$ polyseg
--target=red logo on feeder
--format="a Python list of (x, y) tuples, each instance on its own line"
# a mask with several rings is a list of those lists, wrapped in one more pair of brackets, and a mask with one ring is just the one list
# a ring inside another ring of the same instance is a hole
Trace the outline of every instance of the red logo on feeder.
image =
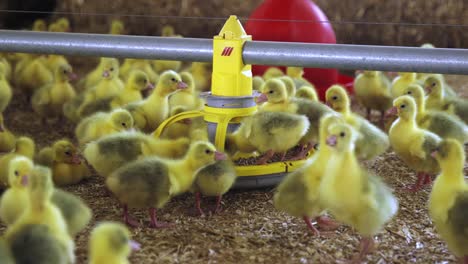
[(221, 55), (222, 56), (230, 56), (234, 48), (232, 47), (225, 47), (222, 52)]

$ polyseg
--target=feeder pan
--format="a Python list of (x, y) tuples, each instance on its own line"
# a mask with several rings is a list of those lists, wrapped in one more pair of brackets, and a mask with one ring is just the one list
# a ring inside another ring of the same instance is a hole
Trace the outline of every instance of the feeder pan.
[[(165, 128), (174, 123), (187, 118), (203, 117), (207, 125), (209, 138), (220, 152), (224, 150), (226, 134), (235, 131), (243, 118), (254, 114), (257, 110), (252, 88), (252, 78), (251, 65), (243, 64), (242, 53), (244, 42), (253, 40), (247, 35), (236, 16), (230, 16), (219, 34), (213, 38), (213, 66), (211, 91), (204, 94), (206, 101), (204, 108), (200, 111), (186, 111), (173, 116), (165, 120), (153, 133), (153, 137), (159, 137)], [(234, 187), (242, 189), (276, 186), (286, 174), (295, 170), (303, 165), (306, 160), (295, 160), (269, 163), (264, 165), (257, 165), (235, 166), (238, 177)]]

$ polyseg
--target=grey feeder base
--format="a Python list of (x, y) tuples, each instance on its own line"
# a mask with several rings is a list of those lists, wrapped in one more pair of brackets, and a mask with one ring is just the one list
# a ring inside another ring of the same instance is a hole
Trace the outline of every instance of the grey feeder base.
[(270, 174), (262, 176), (242, 176), (238, 177), (235, 184), (234, 185), (233, 189), (252, 189), (269, 187), (273, 187), (279, 184), (283, 178), (288, 173), (277, 173), (273, 174)]

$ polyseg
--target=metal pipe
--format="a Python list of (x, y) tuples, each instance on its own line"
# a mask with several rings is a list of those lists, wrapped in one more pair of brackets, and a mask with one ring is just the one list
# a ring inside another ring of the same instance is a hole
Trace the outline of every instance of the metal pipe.
[(105, 57), (128, 58), (155, 59), (168, 60), (195, 61), (212, 62), (212, 39), (178, 38), (170, 37), (160, 37), (138, 36), (99, 34), (64, 33), (24, 31), (0, 30), (0, 52), (15, 52), (49, 54), (60, 54), (74, 56), (92, 56)]
[[(431, 49), (411, 47), (374, 46), (362, 45), (293, 43), (283, 42), (251, 41), (245, 44), (243, 54), (244, 62), (249, 64), (277, 65), (327, 68), (354, 69), (437, 73), (450, 74), (468, 74), (468, 49)], [(0, 52), (16, 52), (89, 56), (154, 59), (211, 62), (212, 58), (212, 39), (176, 38), (139, 36), (119, 36), (103, 34), (61, 33), (0, 30)]]
[(308, 67), (329, 68), (371, 70), (407, 72), (441, 73), (446, 74), (468, 74), (468, 49), (459, 49), (407, 47), (333, 44), (288, 43), (261, 41), (252, 41), (245, 44), (243, 55), (244, 61), (249, 64), (276, 65), (282, 65)]

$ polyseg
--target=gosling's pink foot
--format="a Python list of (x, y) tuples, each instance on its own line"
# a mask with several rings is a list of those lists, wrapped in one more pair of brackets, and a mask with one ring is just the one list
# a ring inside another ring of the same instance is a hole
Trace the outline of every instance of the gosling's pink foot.
[(156, 208), (150, 208), (149, 211), (150, 218), (150, 222), (149, 227), (152, 228), (168, 228), (173, 226), (173, 224), (165, 222), (157, 221)]
[(320, 235), (319, 229), (318, 231), (313, 225), (309, 217), (305, 216), (304, 215), (303, 219), (309, 229), (313, 234), (313, 235), (318, 236)]
[(357, 264), (361, 263), (366, 255), (374, 251), (375, 249), (375, 243), (373, 238), (371, 237), (363, 237), (361, 240), (360, 244), (359, 248), (360, 247), (359, 253), (354, 256), (351, 261), (351, 263)]
[(320, 227), (322, 229), (328, 231), (333, 231), (339, 228), (340, 224), (330, 219), (329, 217), (325, 216), (320, 216), (316, 218), (317, 223)]
[(128, 211), (128, 209), (127, 205), (123, 205), (123, 220), (125, 224), (131, 227), (139, 227), (139, 222), (132, 217), (131, 216)]

